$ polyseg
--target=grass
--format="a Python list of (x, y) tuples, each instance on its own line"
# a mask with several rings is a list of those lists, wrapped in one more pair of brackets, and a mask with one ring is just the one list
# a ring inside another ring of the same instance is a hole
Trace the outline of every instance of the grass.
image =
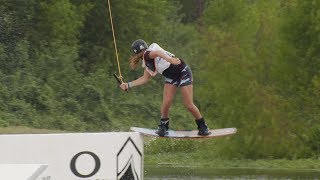
[(315, 170), (320, 171), (320, 160), (316, 159), (298, 159), (294, 160), (280, 159), (260, 159), (256, 160), (244, 159), (231, 159), (227, 160), (225, 159), (203, 158), (199, 154), (195, 153), (169, 153), (171, 154), (163, 153), (157, 154), (146, 154), (144, 158), (146, 166), (157, 166), (162, 167), (160, 166), (171, 167), (179, 167), (202, 168), (237, 168), (260, 169), (283, 169), (302, 170), (300, 169), (307, 170)]
[[(270, 158), (253, 160), (251, 159), (238, 159), (226, 158), (224, 155), (224, 158), (219, 155), (223, 150), (217, 143), (218, 139), (214, 141), (200, 140), (195, 141), (163, 139), (151, 138), (145, 138), (144, 161), (145, 166), (160, 167), (170, 167), (203, 168), (236, 168), (259, 169), (279, 169), (302, 170), (315, 170), (320, 172), (320, 161), (318, 158), (302, 159), (278, 159)], [(233, 157), (229, 153), (227, 157)], [(225, 137), (224, 140), (228, 140)]]
[(41, 129), (32, 128), (24, 126), (11, 126), (9, 127), (0, 127), (0, 134), (41, 134), (58, 133), (63, 133), (64, 131), (55, 130)]

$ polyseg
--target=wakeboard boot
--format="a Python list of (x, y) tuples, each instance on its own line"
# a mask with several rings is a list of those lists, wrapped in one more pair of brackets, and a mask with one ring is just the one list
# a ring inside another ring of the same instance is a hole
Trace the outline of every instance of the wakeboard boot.
[(158, 134), (158, 135), (163, 137), (164, 136), (166, 135), (169, 128), (169, 118), (161, 118), (160, 123), (158, 126), (158, 131), (157, 129), (156, 134)]
[(203, 136), (207, 136), (211, 134), (211, 132), (210, 132), (206, 123), (204, 119), (205, 118), (201, 118), (201, 119), (196, 120), (196, 123), (198, 127), (199, 132), (198, 130), (198, 135)]

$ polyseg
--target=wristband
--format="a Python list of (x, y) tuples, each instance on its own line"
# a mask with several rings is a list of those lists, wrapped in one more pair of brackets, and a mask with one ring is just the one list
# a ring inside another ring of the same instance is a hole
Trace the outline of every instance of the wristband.
[(132, 82), (128, 82), (128, 88), (131, 88), (132, 86)]

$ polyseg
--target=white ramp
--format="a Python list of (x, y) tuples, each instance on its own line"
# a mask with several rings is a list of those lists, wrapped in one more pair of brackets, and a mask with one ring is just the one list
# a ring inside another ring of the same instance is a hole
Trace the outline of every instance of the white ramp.
[(49, 165), (33, 164), (0, 164), (0, 179), (3, 180), (41, 180), (40, 178), (42, 173), (45, 171), (48, 166)]

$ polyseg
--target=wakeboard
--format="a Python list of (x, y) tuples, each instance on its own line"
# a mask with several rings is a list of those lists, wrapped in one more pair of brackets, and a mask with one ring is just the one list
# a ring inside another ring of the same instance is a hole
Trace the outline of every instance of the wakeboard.
[(231, 135), (236, 133), (238, 129), (234, 128), (228, 128), (218, 129), (208, 130), (212, 133), (210, 135), (206, 136), (202, 136), (198, 135), (198, 130), (171, 130), (169, 129), (166, 134), (165, 136), (160, 136), (157, 134), (156, 133), (157, 129), (153, 129), (136, 127), (131, 127), (130, 130), (136, 132), (138, 132), (144, 135), (148, 136), (152, 136), (164, 138), (213, 138)]

